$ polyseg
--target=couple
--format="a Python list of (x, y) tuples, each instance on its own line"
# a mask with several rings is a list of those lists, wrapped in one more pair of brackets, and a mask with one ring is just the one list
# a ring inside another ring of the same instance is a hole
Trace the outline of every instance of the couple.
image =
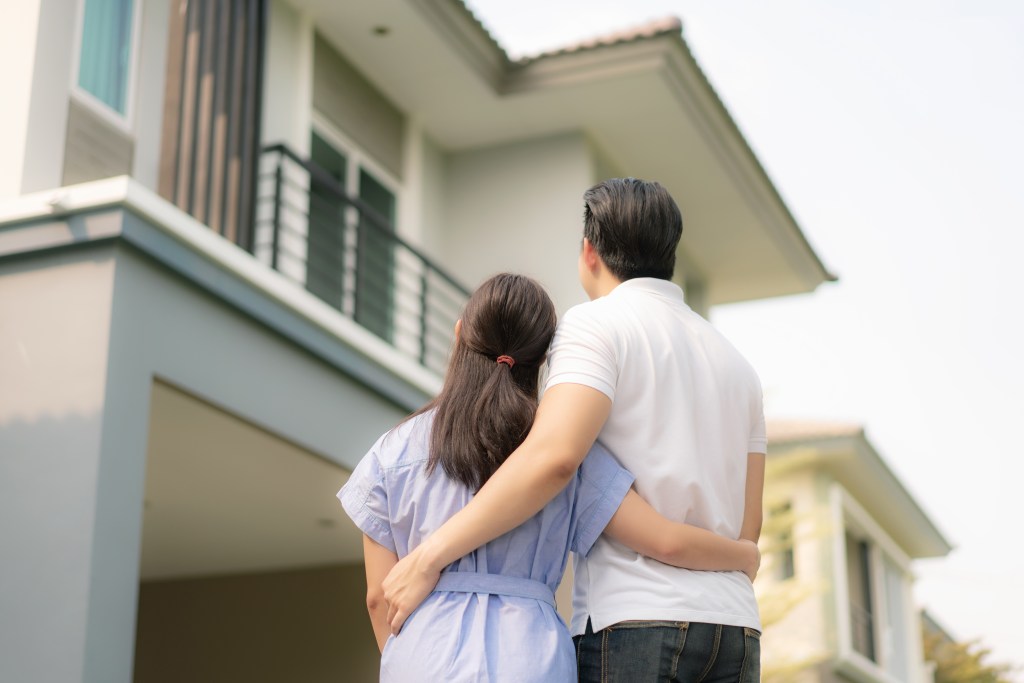
[[(525, 277), (506, 274), (489, 279), (470, 298), (460, 321), (444, 386), (436, 399), (377, 441), (339, 494), (344, 508), (363, 532), (370, 618), (382, 653), (381, 681), (662, 681), (758, 681), (760, 622), (751, 582), (757, 568), (766, 442), (760, 383), (753, 369), (721, 335), (684, 303), (681, 289), (671, 282), (682, 225), (678, 206), (660, 184), (630, 178), (606, 180), (586, 192), (579, 278), (591, 302), (571, 308), (557, 327), (553, 303), (539, 285)], [(571, 551), (575, 553), (572, 640), (555, 611), (553, 597)], [(550, 370), (543, 398), (537, 407), (538, 372), (546, 358)]]

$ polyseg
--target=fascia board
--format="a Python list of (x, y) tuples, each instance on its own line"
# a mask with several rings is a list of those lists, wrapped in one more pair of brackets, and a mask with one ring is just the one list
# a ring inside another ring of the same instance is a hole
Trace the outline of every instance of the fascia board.
[(914, 554), (914, 558), (946, 556), (953, 547), (901, 481), (862, 434), (854, 442), (856, 457), (868, 470), (872, 479), (889, 489), (888, 501), (892, 503), (893, 509), (888, 513), (898, 520), (908, 520), (910, 526), (916, 530), (915, 537), (925, 542), (927, 546), (923, 553)]
[(774, 184), (719, 96), (709, 82), (681, 36), (666, 45), (664, 78), (673, 93), (688, 112), (702, 134), (705, 142), (715, 153), (723, 167), (727, 170), (755, 214), (762, 217), (773, 239), (786, 257), (790, 265), (812, 289), (823, 281), (836, 281), (837, 277), (827, 269), (811, 245)]
[(512, 64), (505, 52), (461, 0), (418, 0), (409, 3), (440, 35), (445, 42), (459, 55), (463, 62), (476, 72), (494, 92), (499, 92)]

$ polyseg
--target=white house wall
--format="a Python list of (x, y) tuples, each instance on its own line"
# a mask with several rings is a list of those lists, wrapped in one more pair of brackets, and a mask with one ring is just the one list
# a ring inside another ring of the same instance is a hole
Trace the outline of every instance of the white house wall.
[(827, 500), (821, 500), (813, 472), (802, 471), (774, 481), (769, 473), (765, 504), (768, 509), (787, 502), (791, 505), (793, 522), (794, 577), (781, 583), (774, 577), (773, 556), (767, 557), (756, 587), (759, 594), (788, 595), (790, 600), (798, 599), (778, 622), (767, 626), (762, 641), (763, 660), (766, 666), (777, 666), (782, 662), (810, 662), (828, 653), (833, 646), (828, 635), (830, 631), (826, 607), (829, 603), (831, 591), (829, 554), (822, 547), (828, 548), (832, 532), (829, 521)]
[(179, 3), (166, 0), (136, 0), (136, 11), (142, 12), (138, 41), (135, 47), (135, 57), (137, 66), (134, 86), (129, 91), (134, 94), (134, 155), (131, 173), (134, 179), (149, 189), (158, 190), (165, 99), (168, 39), (168, 29), (171, 11), (177, 11)]
[(0, 197), (16, 196), (20, 193), (27, 140), (25, 133), (30, 116), (33, 76), (32, 64), (35, 53), (42, 0), (26, 0), (10, 4), (4, 8), (4, 21), (0, 23), (0, 62), (6, 65), (3, 86), (4, 105), (0, 109), (0, 148), (5, 151), (0, 157)]
[(582, 194), (591, 184), (594, 173), (585, 138), (577, 132), (557, 136), (451, 154), (447, 163), (443, 244), (445, 263), (462, 281), (473, 287), (492, 274), (503, 271), (519, 272), (536, 278), (548, 289), (559, 313), (586, 299), (578, 281), (577, 261), (582, 233)]
[(263, 143), (284, 142), (303, 158), (309, 157), (312, 106), (313, 22), (281, 0), (271, 0), (266, 41), (261, 129)]
[(444, 198), (447, 167), (447, 157), (444, 151), (425, 133), (417, 122), (410, 119), (407, 123), (405, 135), (405, 150), (403, 156), (403, 192), (398, 212), (398, 231), (401, 236), (419, 247), (434, 260), (441, 261), (443, 255), (439, 250), (443, 243), (445, 216)]
[(0, 54), (3, 58), (3, 105), (0, 109), (0, 149), (4, 150), (0, 163), (0, 197), (16, 196), (26, 192), (58, 186), (60, 182), (71, 79), (71, 69), (74, 34), (79, 3), (74, 0), (20, 0), (4, 4), (0, 33)]
[[(68, 119), (80, 41), (82, 0), (20, 0), (5, 4), (0, 39), (0, 58), (7, 67), (4, 73), (4, 105), (0, 110), (0, 149), (5, 150), (0, 165), (0, 198), (61, 186), (65, 173), (68, 137)], [(136, 9), (142, 13), (139, 30), (131, 57), (134, 68), (133, 81), (129, 88), (131, 119), (118, 127), (118, 133), (126, 137), (132, 175), (142, 184), (155, 190), (158, 178), (167, 47), (167, 25), (172, 3), (168, 0), (136, 1)], [(99, 177), (80, 178), (76, 170), (74, 181)]]

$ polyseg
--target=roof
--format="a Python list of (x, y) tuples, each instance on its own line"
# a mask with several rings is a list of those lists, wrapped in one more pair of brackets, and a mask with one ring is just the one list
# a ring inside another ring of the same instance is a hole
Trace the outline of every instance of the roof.
[(773, 445), (812, 439), (824, 439), (840, 437), (855, 437), (863, 434), (863, 427), (857, 423), (801, 420), (768, 420), (767, 425), (767, 434), (769, 443)]
[(683, 28), (682, 20), (674, 16), (667, 16), (631, 28), (619, 30), (566, 45), (534, 55), (526, 56), (515, 63), (524, 64), (544, 58), (598, 48), (624, 44), (659, 37), (665, 35), (681, 35)]
[(930, 517), (869, 441), (861, 424), (846, 422), (774, 420), (768, 422), (769, 464), (776, 463), (778, 467), (770, 469), (767, 476), (785, 476), (787, 464), (798, 469), (812, 468), (829, 476), (846, 490), (911, 558), (937, 557), (947, 555), (952, 547)]

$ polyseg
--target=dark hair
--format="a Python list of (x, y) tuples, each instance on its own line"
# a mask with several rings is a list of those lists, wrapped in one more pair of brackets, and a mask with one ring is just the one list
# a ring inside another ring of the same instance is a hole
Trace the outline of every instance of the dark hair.
[(595, 185), (584, 193), (584, 237), (590, 242), (613, 275), (622, 281), (640, 277), (651, 277), (670, 280), (674, 271), (677, 246), (682, 233), (682, 219), (678, 206), (666, 189), (660, 183), (632, 178), (613, 178)]
[[(525, 276), (503, 273), (486, 280), (470, 297), (462, 314), (460, 333), (455, 341), (444, 383), (439, 395), (416, 414), (436, 409), (430, 437), (428, 471), (432, 472), (439, 462), (450, 478), (478, 490), (522, 442), (532, 426), (537, 405), (539, 371), (554, 333), (557, 318), (552, 300), (538, 283)], [(507, 355), (515, 362), (512, 366), (496, 360)]]

